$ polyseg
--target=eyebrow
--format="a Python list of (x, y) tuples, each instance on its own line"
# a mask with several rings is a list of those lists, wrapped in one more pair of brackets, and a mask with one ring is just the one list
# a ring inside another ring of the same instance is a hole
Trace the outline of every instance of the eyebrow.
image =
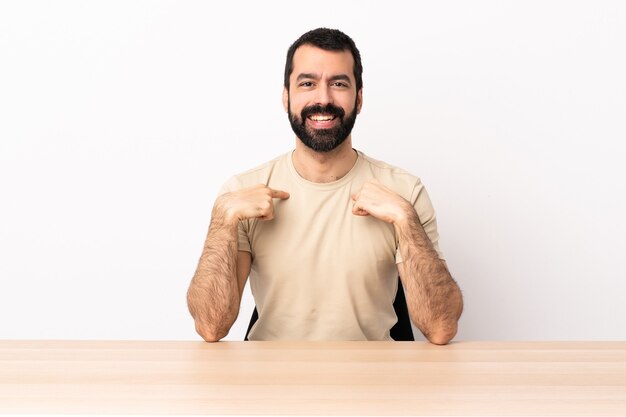
[[(314, 73), (300, 73), (297, 77), (296, 81), (299, 81), (303, 79), (319, 79), (319, 75)], [(348, 75), (344, 74), (338, 74), (338, 75), (331, 76), (330, 81), (340, 81), (338, 80), (345, 81), (351, 84), (351, 81)]]

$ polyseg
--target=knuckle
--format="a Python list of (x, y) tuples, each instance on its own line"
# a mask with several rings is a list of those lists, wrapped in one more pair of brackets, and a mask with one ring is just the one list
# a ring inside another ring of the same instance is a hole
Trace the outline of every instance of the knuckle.
[(262, 214), (265, 215), (271, 212), (271, 203), (267, 201), (261, 201), (257, 206), (257, 211)]

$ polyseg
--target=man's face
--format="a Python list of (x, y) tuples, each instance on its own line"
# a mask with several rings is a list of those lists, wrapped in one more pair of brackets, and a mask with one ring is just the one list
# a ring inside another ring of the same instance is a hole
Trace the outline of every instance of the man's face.
[(356, 116), (360, 111), (362, 98), (360, 90), (357, 94), (353, 70), (354, 62), (350, 51), (328, 51), (309, 45), (303, 45), (296, 50), (293, 59), (293, 70), (291, 74), (289, 91), (285, 90), (283, 94), (283, 103), (288, 113), (291, 125), (297, 137), (307, 146), (317, 152), (328, 152), (338, 147), (350, 134), (355, 122)]

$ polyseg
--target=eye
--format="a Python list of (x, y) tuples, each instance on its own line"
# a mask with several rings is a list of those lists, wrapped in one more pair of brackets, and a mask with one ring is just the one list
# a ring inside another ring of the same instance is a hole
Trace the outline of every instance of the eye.
[(342, 88), (346, 88), (349, 86), (346, 83), (339, 81), (332, 83), (333, 86)]
[(307, 81), (300, 83), (300, 86), (303, 87), (312, 87), (313, 85), (313, 83), (309, 81)]

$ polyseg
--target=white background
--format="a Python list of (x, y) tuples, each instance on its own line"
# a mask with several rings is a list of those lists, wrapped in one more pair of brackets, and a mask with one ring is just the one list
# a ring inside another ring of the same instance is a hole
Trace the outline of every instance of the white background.
[[(285, 50), (301, 33), (319, 26), (336, 27), (354, 37), (364, 62), (364, 105), (353, 132), (353, 145), (371, 156), (402, 167), (423, 178), (438, 213), (442, 249), (466, 299), (457, 339), (560, 340), (626, 338), (625, 194), (626, 86), (626, 3), (617, 1), (433, 2), (189, 2), (175, 1), (35, 2), (0, 2), (0, 338), (143, 339), (197, 339), (184, 297), (200, 255), (216, 193), (226, 178), (292, 149), (295, 141), (280, 103)], [(253, 303), (247, 292), (240, 317), (227, 339), (242, 340)]]

